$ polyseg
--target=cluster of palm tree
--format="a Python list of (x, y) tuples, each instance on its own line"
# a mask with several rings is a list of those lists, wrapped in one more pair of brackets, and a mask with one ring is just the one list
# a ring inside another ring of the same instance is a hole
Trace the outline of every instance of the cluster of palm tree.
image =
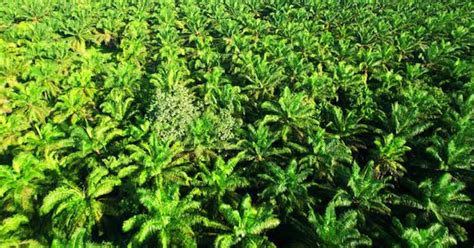
[(474, 242), (474, 188), (474, 39), (473, 2), (463, 0), (429, 1), (398, 1), (242, 0), (185, 0), (107, 1), (19, 0), (4, 2), (0, 11), (0, 247), (423, 247), (473, 246)]

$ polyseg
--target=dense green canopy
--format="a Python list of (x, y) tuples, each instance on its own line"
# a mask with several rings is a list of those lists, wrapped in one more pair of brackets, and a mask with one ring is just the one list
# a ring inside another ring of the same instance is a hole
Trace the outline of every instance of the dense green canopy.
[(142, 0), (2, 0), (0, 4), (0, 247), (367, 247), (472, 247), (474, 240), (474, 37), (474, 2), (466, 0), (400, 1), (357, 0), (345, 1), (301, 0)]

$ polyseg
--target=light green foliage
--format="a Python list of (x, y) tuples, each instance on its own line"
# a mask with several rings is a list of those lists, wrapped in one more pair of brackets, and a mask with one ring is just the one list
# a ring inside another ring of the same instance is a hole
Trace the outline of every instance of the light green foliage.
[(235, 132), (239, 125), (238, 121), (232, 116), (230, 111), (226, 110), (222, 110), (224, 111), (219, 112), (217, 116), (215, 117), (214, 122), (216, 123), (216, 127), (215, 132), (218, 139), (222, 141), (228, 141), (232, 140), (235, 136)]
[(243, 247), (264, 247), (271, 246), (266, 239), (265, 236), (261, 236), (266, 230), (274, 228), (279, 225), (280, 221), (275, 216), (270, 209), (263, 207), (256, 207), (252, 206), (251, 197), (247, 195), (242, 200), (238, 209), (234, 209), (229, 205), (223, 204), (219, 207), (219, 211), (224, 217), (227, 223), (226, 232), (218, 235), (215, 241), (215, 247), (229, 247), (237, 245)]
[(227, 147), (234, 139), (235, 133), (240, 125), (239, 121), (233, 117), (228, 109), (224, 109), (216, 113), (209, 110), (203, 113), (196, 119), (195, 119), (191, 125), (191, 130), (190, 137), (193, 137), (192, 142), (196, 149), (197, 150), (222, 149)]
[(188, 247), (196, 247), (196, 241), (194, 238), (195, 234), (192, 228), (195, 224), (209, 222), (206, 218), (199, 213), (199, 202), (193, 200), (189, 197), (180, 198), (179, 187), (171, 186), (173, 187), (160, 187), (153, 192), (142, 190), (139, 191), (140, 197), (140, 202), (146, 209), (146, 213), (136, 215), (127, 220), (123, 224), (123, 230), (126, 232), (139, 228), (129, 246), (134, 247), (155, 236), (159, 240), (155, 245), (159, 244), (163, 247), (167, 247), (179, 244)]

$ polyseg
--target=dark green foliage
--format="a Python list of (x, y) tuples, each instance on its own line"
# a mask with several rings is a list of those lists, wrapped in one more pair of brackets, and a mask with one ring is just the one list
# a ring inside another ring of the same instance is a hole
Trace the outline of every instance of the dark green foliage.
[(474, 2), (465, 0), (399, 1), (356, 0), (332, 1), (310, 0), (181, 0), (112, 1), (104, 0), (5, 0), (0, 3), (0, 247), (404, 247), (471, 247), (474, 243), (474, 114)]

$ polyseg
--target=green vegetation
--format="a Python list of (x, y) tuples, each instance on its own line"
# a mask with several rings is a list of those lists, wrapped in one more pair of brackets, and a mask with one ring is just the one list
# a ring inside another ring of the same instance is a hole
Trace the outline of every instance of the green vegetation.
[(0, 5), (0, 247), (368, 247), (472, 247), (474, 243), (474, 44), (474, 2), (466, 0), (400, 1), (357, 0), (337, 1), (307, 0), (149, 0), (137, 1), (115, 0), (3, 0)]

